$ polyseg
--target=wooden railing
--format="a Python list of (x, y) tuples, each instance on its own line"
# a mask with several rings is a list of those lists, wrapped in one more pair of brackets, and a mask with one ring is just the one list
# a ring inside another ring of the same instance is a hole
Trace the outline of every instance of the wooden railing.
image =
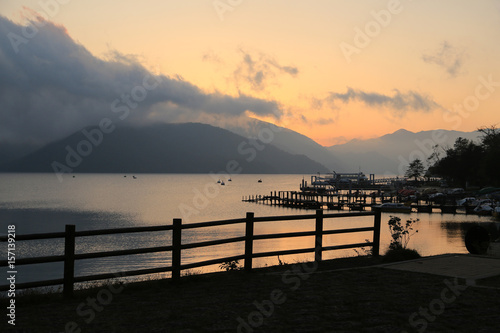
[[(379, 256), (381, 215), (380, 211), (346, 213), (324, 214), (322, 210), (317, 210), (315, 214), (282, 216), (255, 217), (254, 213), (248, 212), (245, 218), (186, 224), (182, 224), (182, 219), (174, 219), (172, 225), (93, 230), (85, 231), (76, 231), (74, 225), (66, 225), (65, 232), (40, 234), (16, 235), (16, 241), (40, 240), (45, 239), (64, 238), (64, 255), (16, 259), (16, 266), (34, 264), (58, 262), (64, 262), (64, 276), (60, 279), (21, 283), (16, 284), (16, 289), (23, 289), (59, 285), (63, 285), (63, 294), (68, 297), (72, 295), (75, 283), (114, 278), (118, 276), (134, 276), (157, 273), (170, 272), (173, 280), (178, 280), (183, 270), (212, 265), (232, 261), (244, 259), (244, 271), (252, 271), (252, 258), (308, 253), (314, 253), (316, 262), (322, 261), (322, 252), (333, 250), (372, 246), (374, 256)], [(172, 244), (166, 246), (75, 254), (75, 237), (117, 234), (162, 231), (172, 230)], [(161, 252), (171, 251), (171, 265), (168, 266), (83, 276), (74, 277), (74, 269), (76, 260)], [(182, 230), (236, 224), (245, 223), (245, 236), (224, 239), (182, 244)], [(182, 250), (198, 248), (231, 243), (244, 242), (244, 254), (186, 264), (182, 264), (181, 259)], [(253, 244), (255, 240), (299, 237), (315, 236), (315, 246), (311, 248), (296, 249), (254, 253)], [(254, 224), (262, 222), (304, 220), (315, 219), (315, 230), (283, 233), (254, 235)], [(361, 216), (374, 216), (373, 226), (343, 229), (324, 230), (323, 225), (324, 218), (357, 217)], [(323, 235), (373, 231), (373, 242), (346, 244), (331, 246), (323, 246)], [(0, 285), (0, 292), (9, 290), (9, 285)], [(0, 267), (8, 266), (7, 260), (1, 260)], [(0, 242), (6, 242), (8, 237), (2, 236)]]

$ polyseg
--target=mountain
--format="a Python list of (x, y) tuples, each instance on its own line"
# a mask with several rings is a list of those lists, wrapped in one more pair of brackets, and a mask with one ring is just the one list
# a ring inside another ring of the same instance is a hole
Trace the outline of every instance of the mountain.
[(108, 173), (207, 173), (211, 172), (244, 173), (306, 173), (327, 172), (325, 167), (303, 155), (292, 155), (273, 146), (254, 140), (250, 140), (226, 130), (208, 125), (195, 123), (183, 124), (158, 124), (142, 127), (88, 127), (61, 140), (49, 144), (34, 152), (0, 167), (0, 171), (17, 172), (56, 172), (60, 173), (71, 172)]
[(426, 159), (432, 154), (434, 145), (439, 145), (442, 156), (444, 155), (443, 148), (452, 147), (457, 138), (461, 137), (473, 140), (477, 140), (480, 134), (479, 132), (465, 132), (444, 130), (422, 131), (416, 133), (402, 129), (395, 132), (373, 139), (363, 140), (355, 139), (344, 144), (328, 147), (328, 150), (345, 163), (347, 168), (354, 171), (361, 169), (364, 173), (369, 173), (393, 175), (403, 175), (409, 163), (416, 158), (420, 158), (426, 166)]
[(4, 142), (0, 142), (0, 165), (14, 160), (26, 155), (42, 147), (38, 145), (31, 143), (20, 143)]
[(263, 137), (268, 138), (271, 144), (282, 150), (292, 154), (299, 154), (304, 155), (315, 161), (319, 162), (327, 168), (330, 172), (334, 170), (338, 172), (347, 171), (341, 160), (326, 148), (308, 137), (292, 130), (259, 120), (248, 118), (248, 120), (238, 124), (234, 124), (218, 125), (237, 134), (247, 138), (256, 138)]

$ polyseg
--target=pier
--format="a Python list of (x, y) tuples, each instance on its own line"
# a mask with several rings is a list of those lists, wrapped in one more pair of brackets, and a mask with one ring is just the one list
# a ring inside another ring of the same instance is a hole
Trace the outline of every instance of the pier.
[(341, 211), (345, 210), (352, 211), (359, 211), (372, 210), (372, 207), (386, 203), (402, 204), (407, 207), (383, 207), (382, 211), (393, 212), (446, 213), (453, 214), (460, 213), (471, 214), (490, 215), (492, 212), (475, 212), (474, 210), (477, 206), (466, 202), (462, 205), (457, 204), (457, 200), (472, 196), (462, 191), (444, 195), (442, 192), (440, 196), (432, 196), (431, 193), (437, 193), (436, 186), (441, 179), (430, 179), (417, 185), (428, 185), (420, 194), (415, 187), (408, 188), (412, 183), (405, 179), (397, 177), (376, 179), (374, 174), (367, 176), (363, 173), (338, 173), (334, 172), (325, 176), (313, 175), (309, 183), (303, 178), (298, 191), (272, 191), (267, 195), (256, 194), (242, 197), (242, 202), (247, 202), (302, 209), (323, 209)]
[(402, 197), (397, 195), (382, 195), (374, 194), (370, 195), (366, 194), (329, 194), (311, 193), (299, 191), (275, 191), (267, 195), (250, 195), (242, 198), (242, 202), (247, 202), (302, 209), (316, 209), (359, 211), (371, 210), (372, 206), (384, 203), (404, 203), (411, 207), (411, 212), (431, 213), (435, 212), (456, 214), (457, 213), (473, 214), (474, 207), (470, 206), (461, 206), (449, 204), (437, 204), (430, 201), (421, 199), (410, 203), (402, 199)]

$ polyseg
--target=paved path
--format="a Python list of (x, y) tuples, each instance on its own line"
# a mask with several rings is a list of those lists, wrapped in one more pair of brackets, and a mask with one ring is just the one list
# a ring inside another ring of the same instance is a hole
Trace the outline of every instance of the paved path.
[(384, 268), (407, 271), (418, 272), (464, 279), (468, 285), (475, 285), (478, 280), (500, 276), (500, 257), (495, 257), (479, 256), (463, 254), (453, 254), (447, 255), (435, 256), (404, 262), (382, 265)]

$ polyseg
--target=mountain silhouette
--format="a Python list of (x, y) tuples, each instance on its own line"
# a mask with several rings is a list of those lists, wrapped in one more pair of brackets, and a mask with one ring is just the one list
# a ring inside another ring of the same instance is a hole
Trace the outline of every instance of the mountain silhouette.
[(284, 127), (277, 126), (257, 119), (248, 118), (246, 122), (239, 124), (232, 124), (230, 123), (221, 125), (222, 127), (242, 136), (249, 138), (253, 137), (256, 138), (262, 133), (271, 128), (275, 128), (276, 130), (273, 135), (273, 139), (272, 144), (280, 149), (292, 154), (297, 154), (304, 155), (315, 161), (316, 161), (327, 167), (330, 171), (334, 170), (338, 172), (350, 171), (345, 168), (342, 161), (325, 147), (319, 144), (312, 139), (302, 134)]
[(65, 138), (51, 143), (32, 153), (1, 166), (0, 171), (15, 172), (47, 172), (118, 173), (207, 173), (211, 172), (244, 173), (288, 173), (292, 174), (324, 172), (328, 171), (324, 166), (302, 155), (294, 155), (281, 150), (266, 142), (244, 138), (227, 130), (199, 123), (186, 123), (182, 124), (157, 124), (139, 127), (117, 127), (105, 134), (98, 126), (87, 127)]
[(449, 130), (441, 130), (421, 131), (415, 133), (404, 129), (400, 129), (392, 133), (375, 138), (365, 140), (355, 139), (343, 144), (331, 146), (327, 149), (343, 162), (350, 171), (357, 171), (360, 169), (366, 173), (402, 175), (409, 164), (414, 158), (419, 158), (427, 165), (426, 159), (433, 153), (433, 146), (438, 145), (441, 156), (445, 155), (443, 149), (453, 146), (455, 140), (459, 137), (475, 140), (479, 137), (480, 132), (465, 132)]

